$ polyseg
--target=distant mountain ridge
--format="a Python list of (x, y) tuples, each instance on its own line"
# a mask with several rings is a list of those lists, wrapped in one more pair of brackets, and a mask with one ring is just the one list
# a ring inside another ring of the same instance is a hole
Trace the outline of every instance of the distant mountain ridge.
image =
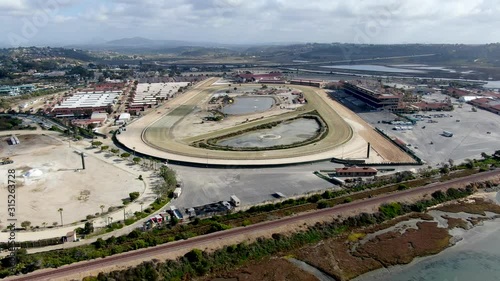
[(214, 49), (218, 48), (233, 51), (242, 51), (252, 47), (271, 46), (280, 46), (289, 45), (293, 43), (266, 43), (244, 44), (233, 44), (209, 42), (197, 41), (173, 40), (159, 40), (136, 36), (137, 37), (123, 38), (98, 43), (80, 44), (73, 44), (65, 47), (73, 48), (77, 48), (91, 50), (103, 50), (127, 53), (147, 52), (146, 53), (170, 52), (177, 48), (188, 48), (192, 47)]

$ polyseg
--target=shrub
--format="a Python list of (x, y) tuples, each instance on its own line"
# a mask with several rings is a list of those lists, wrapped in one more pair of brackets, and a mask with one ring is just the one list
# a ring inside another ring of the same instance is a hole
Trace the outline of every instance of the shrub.
[(399, 191), (409, 189), (408, 185), (404, 184), (399, 184), (398, 186), (398, 190), (401, 190)]
[(400, 203), (394, 202), (396, 203), (385, 204), (381, 206), (380, 206), (379, 210), (386, 218), (391, 219), (402, 214), (403, 214), (403, 212), (402, 207)]
[(346, 197), (344, 200), (344, 203), (349, 203), (353, 201), (354, 200), (350, 197)]
[(322, 196), (318, 194), (316, 194), (312, 196), (307, 199), (307, 201), (311, 203), (315, 203), (322, 199)]
[(133, 201), (137, 199), (138, 197), (139, 199), (140, 193), (138, 192), (131, 192), (130, 194), (129, 192), (129, 197), (131, 201)]
[(330, 207), (329, 203), (327, 201), (321, 200), (323, 201), (319, 201), (317, 207), (318, 209), (322, 209)]

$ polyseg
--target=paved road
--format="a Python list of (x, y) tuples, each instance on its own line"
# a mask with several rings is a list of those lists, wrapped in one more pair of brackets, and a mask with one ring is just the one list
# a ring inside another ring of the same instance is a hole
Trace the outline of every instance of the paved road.
[(64, 278), (85, 272), (94, 272), (105, 267), (122, 265), (132, 261), (145, 261), (153, 259), (155, 256), (182, 249), (203, 248), (199, 245), (209, 244), (212, 241), (218, 241), (238, 237), (245, 238), (245, 235), (255, 232), (272, 229), (305, 221), (310, 221), (340, 214), (346, 212), (354, 212), (371, 206), (375, 207), (381, 204), (391, 202), (398, 201), (424, 194), (429, 194), (438, 190), (445, 190), (450, 187), (458, 185), (462, 185), (472, 182), (485, 180), (500, 176), (500, 168), (496, 170), (485, 172), (467, 177), (453, 180), (443, 183), (439, 183), (417, 188), (350, 203), (286, 218), (238, 228), (197, 237), (190, 239), (161, 245), (145, 249), (130, 252), (101, 259), (78, 263), (55, 269), (49, 269), (22, 276), (5, 279), (9, 280), (27, 281), (32, 280), (52, 280)]

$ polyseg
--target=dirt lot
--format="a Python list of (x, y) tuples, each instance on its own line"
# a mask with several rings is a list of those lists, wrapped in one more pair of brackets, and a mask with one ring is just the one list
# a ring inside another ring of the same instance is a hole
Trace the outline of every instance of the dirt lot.
[[(89, 155), (85, 157), (86, 169), (78, 171), (82, 166), (81, 161), (81, 156), (75, 152), (75, 148), (69, 146), (68, 142), (64, 142), (56, 136), (40, 135), (19, 135), (20, 144), (14, 146), (7, 143), (4, 136), (0, 144), (0, 154), (5, 157), (10, 157), (15, 163), (7, 165), (0, 166), (1, 181), (0, 198), (7, 198), (7, 169), (16, 169), (16, 217), (19, 222), (30, 221), (32, 226), (41, 226), (45, 222), (49, 226), (56, 222), (61, 224), (60, 215), (58, 209), (63, 208), (63, 223), (67, 224), (84, 219), (87, 215), (101, 212), (100, 206), (105, 205), (105, 212), (108, 207), (122, 205), (122, 199), (127, 198), (129, 193), (135, 191), (143, 192), (144, 184), (129, 173), (92, 156), (95, 150), (85, 151)], [(0, 212), (0, 229), (4, 229), (6, 224), (6, 212)], [(117, 177), (121, 181), (116, 181)]]

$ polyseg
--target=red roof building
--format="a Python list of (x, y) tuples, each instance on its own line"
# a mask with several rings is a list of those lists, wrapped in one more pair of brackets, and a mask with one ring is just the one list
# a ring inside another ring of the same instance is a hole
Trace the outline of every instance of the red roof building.
[(374, 168), (367, 167), (363, 167), (351, 166), (353, 167), (349, 167), (339, 168), (335, 169), (336, 173), (337, 176), (342, 177), (356, 177), (369, 176), (373, 176), (377, 175), (378, 170)]
[(253, 82), (263, 80), (278, 80), (282, 77), (282, 73), (280, 72), (270, 72), (272, 73), (263, 74), (259, 74), (247, 73), (237, 74), (235, 77), (241, 81), (244, 82)]

